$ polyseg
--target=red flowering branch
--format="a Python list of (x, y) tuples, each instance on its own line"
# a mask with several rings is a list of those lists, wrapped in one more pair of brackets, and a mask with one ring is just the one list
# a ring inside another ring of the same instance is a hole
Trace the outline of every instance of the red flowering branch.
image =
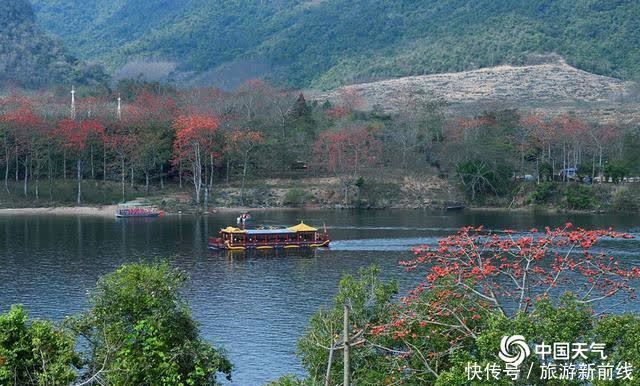
[(622, 293), (635, 299), (634, 289), (629, 282), (640, 277), (640, 269), (636, 267), (624, 267), (612, 257), (602, 252), (592, 252), (593, 248), (601, 239), (632, 238), (629, 234), (615, 232), (611, 230), (587, 230), (580, 228), (574, 229), (570, 223), (564, 227), (542, 231), (533, 228), (529, 235), (517, 237), (510, 230), (502, 234), (486, 232), (481, 228), (465, 227), (456, 234), (439, 241), (437, 249), (425, 246), (416, 249), (414, 259), (400, 263), (410, 269), (415, 269), (421, 266), (427, 266), (426, 285), (430, 290), (440, 286), (444, 278), (455, 288), (472, 293), (484, 301), (488, 301), (500, 310), (526, 311), (534, 296), (549, 296), (560, 286), (572, 289), (583, 303), (591, 303)]
[(436, 247), (424, 246), (414, 250), (414, 259), (400, 263), (410, 270), (425, 269), (425, 280), (403, 297), (387, 323), (369, 328), (369, 334), (386, 336), (397, 342), (393, 349), (409, 348), (409, 358), (402, 363), (412, 363), (414, 374), (421, 371), (435, 375), (439, 373), (438, 368), (445, 368), (453, 352), (473, 345), (484, 322), (491, 313), (498, 311), (509, 318), (520, 312), (531, 312), (537, 298), (556, 298), (564, 292), (573, 292), (578, 301), (589, 304), (615, 297), (624, 302), (635, 298), (634, 282), (640, 278), (640, 268), (625, 265), (596, 247), (602, 240), (629, 238), (633, 236), (608, 229), (587, 230), (573, 227), (570, 223), (561, 228), (540, 230), (532, 229), (527, 235), (516, 235), (511, 230), (499, 233), (484, 231), (482, 227), (465, 227), (454, 235), (441, 239)]

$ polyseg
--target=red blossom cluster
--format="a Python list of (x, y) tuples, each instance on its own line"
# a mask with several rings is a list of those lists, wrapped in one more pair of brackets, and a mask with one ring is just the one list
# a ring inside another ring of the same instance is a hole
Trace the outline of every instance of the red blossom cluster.
[(58, 124), (57, 128), (53, 130), (52, 134), (56, 137), (61, 139), (64, 147), (81, 155), (87, 146), (88, 140), (92, 137), (99, 138), (104, 141), (105, 131), (105, 127), (96, 119), (87, 119), (81, 120), (63, 119)]
[(219, 126), (220, 122), (218, 118), (214, 116), (200, 115), (181, 115), (173, 121), (173, 126), (176, 130), (176, 139), (174, 146), (176, 153), (180, 156), (184, 156), (183, 152), (191, 153), (192, 147), (199, 146), (203, 151), (208, 152), (213, 150), (214, 142), (214, 136)]

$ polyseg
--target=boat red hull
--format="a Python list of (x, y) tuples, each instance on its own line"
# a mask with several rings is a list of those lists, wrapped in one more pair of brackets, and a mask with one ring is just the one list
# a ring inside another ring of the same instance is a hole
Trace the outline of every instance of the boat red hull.
[(210, 249), (219, 250), (258, 250), (281, 249), (306, 248), (324, 248), (329, 247), (330, 241), (329, 239), (325, 239), (307, 242), (299, 242), (295, 241), (275, 243), (250, 243), (232, 244), (225, 242), (219, 238), (210, 237), (209, 240), (208, 245)]

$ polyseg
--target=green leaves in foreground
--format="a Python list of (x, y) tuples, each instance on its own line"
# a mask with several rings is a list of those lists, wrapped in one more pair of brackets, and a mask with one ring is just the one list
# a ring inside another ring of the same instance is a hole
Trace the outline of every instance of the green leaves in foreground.
[[(350, 309), (350, 336), (357, 336), (367, 331), (371, 325), (379, 324), (385, 316), (392, 297), (399, 291), (395, 282), (385, 282), (380, 279), (378, 267), (371, 267), (360, 270), (357, 277), (346, 274), (340, 282), (338, 293), (335, 298), (333, 306), (329, 308), (322, 307), (312, 316), (308, 326), (298, 343), (298, 353), (303, 365), (310, 375), (307, 383), (323, 383), (326, 372), (329, 353), (329, 347), (337, 347), (341, 345), (343, 324), (343, 308), (346, 303)], [(375, 384), (385, 376), (386, 366), (381, 355), (375, 347), (364, 343), (353, 347), (351, 352), (352, 376), (353, 383), (364, 384)], [(330, 374), (331, 378), (331, 384), (341, 384), (343, 375), (342, 370), (342, 350), (334, 350), (333, 366)], [(297, 384), (291, 379), (283, 378), (279, 380), (281, 385)]]
[(75, 369), (79, 364), (79, 359), (74, 350), (76, 341), (66, 332), (54, 326), (51, 322), (38, 320), (29, 322), (27, 312), (20, 306), (12, 306), (9, 312), (5, 314), (0, 314), (0, 384), (28, 386), (35, 385), (67, 385), (75, 379), (76, 375)]
[[(28, 321), (28, 316), (21, 306), (13, 306), (7, 314), (0, 314), (0, 385), (54, 386), (72, 384), (80, 374), (79, 384), (105, 384), (122, 386), (157, 385), (217, 385), (216, 373), (221, 372), (230, 380), (232, 365), (224, 354), (202, 339), (181, 292), (187, 280), (185, 273), (170, 267), (167, 263), (155, 264), (125, 264), (124, 266), (100, 279), (91, 297), (89, 310), (66, 321), (63, 328), (58, 328), (48, 321)], [(76, 347), (84, 350), (79, 354), (75, 351)]]
[(180, 292), (188, 278), (182, 271), (172, 268), (166, 263), (149, 265), (137, 263), (124, 265), (114, 272), (100, 279), (90, 301), (92, 309), (69, 321), (69, 326), (87, 341), (89, 349), (85, 352), (88, 368), (87, 379), (93, 377), (109, 384), (122, 385), (216, 385), (216, 372), (222, 372), (230, 380), (232, 366), (226, 357), (199, 336), (198, 326), (192, 318), (188, 307)]

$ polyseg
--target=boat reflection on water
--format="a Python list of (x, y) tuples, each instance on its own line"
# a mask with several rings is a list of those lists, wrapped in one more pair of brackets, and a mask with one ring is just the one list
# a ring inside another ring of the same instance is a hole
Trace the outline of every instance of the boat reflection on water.
[(145, 217), (140, 216), (136, 217), (117, 217), (115, 218), (116, 222), (121, 222), (129, 224), (144, 224), (153, 222), (157, 220), (159, 216), (149, 216)]
[(275, 249), (257, 249), (235, 250), (209, 249), (213, 255), (223, 257), (229, 262), (238, 261), (249, 261), (255, 259), (277, 259), (286, 258), (313, 259), (319, 256), (324, 251), (317, 248), (281, 249), (282, 248)]

